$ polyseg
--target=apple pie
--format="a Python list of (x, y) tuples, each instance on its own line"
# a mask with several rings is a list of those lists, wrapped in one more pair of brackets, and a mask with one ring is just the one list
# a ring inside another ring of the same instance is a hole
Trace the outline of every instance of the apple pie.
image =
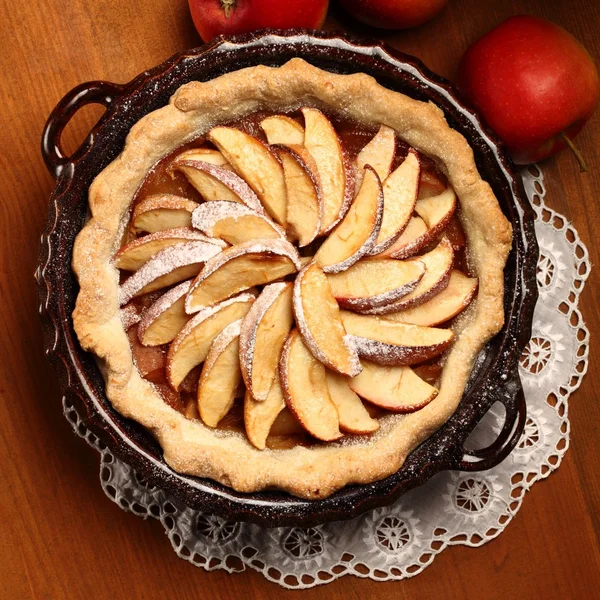
[(106, 382), (106, 393), (116, 410), (146, 427), (161, 444), (166, 462), (177, 472), (213, 479), (244, 493), (276, 488), (303, 498), (324, 498), (347, 484), (368, 484), (398, 471), (408, 454), (448, 420), (459, 404), (478, 352), (503, 325), (503, 270), (511, 244), (511, 229), (489, 185), (479, 176), (469, 143), (446, 123), (441, 109), (384, 88), (366, 74), (335, 75), (295, 58), (279, 68), (257, 66), (180, 87), (166, 106), (147, 115), (131, 128), (121, 155), (98, 175), (89, 190), (90, 218), (76, 239), (72, 264), (81, 286), (72, 320), (82, 347), (95, 354)]

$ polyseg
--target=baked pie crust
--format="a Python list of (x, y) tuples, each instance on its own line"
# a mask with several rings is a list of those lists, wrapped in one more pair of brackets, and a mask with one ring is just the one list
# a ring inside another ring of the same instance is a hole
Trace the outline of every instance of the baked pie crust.
[[(478, 352), (503, 326), (503, 270), (511, 245), (511, 229), (489, 185), (478, 175), (472, 151), (465, 138), (448, 126), (440, 109), (387, 89), (365, 74), (340, 75), (321, 70), (297, 58), (278, 68), (259, 66), (236, 71), (207, 82), (193, 82), (179, 88), (166, 106), (147, 115), (132, 127), (121, 154), (96, 177), (88, 192), (91, 217), (76, 239), (72, 265), (81, 286), (72, 320), (82, 348), (95, 354), (105, 379), (107, 396), (117, 411), (147, 427), (163, 448), (165, 461), (177, 472), (210, 478), (244, 493), (275, 488), (308, 499), (324, 498), (347, 484), (367, 484), (395, 473), (412, 450), (444, 424), (457, 408)], [(470, 267), (479, 280), (477, 299), (453, 326), (455, 341), (446, 355), (437, 397), (423, 408), (409, 414), (385, 414), (377, 431), (369, 436), (347, 436), (338, 441), (281, 449), (258, 450), (242, 433), (209, 428), (198, 419), (189, 419), (166, 403), (153, 385), (139, 374), (119, 310), (119, 273), (112, 260), (119, 248), (136, 192), (157, 162), (214, 127), (259, 111), (286, 112), (308, 106), (320, 108), (368, 126), (386, 125), (413, 149), (433, 160), (456, 194), (460, 207), (460, 218), (468, 243)]]

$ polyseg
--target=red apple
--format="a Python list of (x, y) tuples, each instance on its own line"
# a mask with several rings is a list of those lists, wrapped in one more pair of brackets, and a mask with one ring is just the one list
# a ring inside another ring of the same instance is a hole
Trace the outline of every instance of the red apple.
[(568, 144), (576, 153), (584, 171), (585, 165), (570, 140), (574, 138), (591, 116), (600, 98), (600, 80), (594, 61), (582, 45), (564, 29), (543, 19), (527, 16), (516, 16), (507, 20), (476, 42), (467, 50), (460, 63), (458, 77), (459, 87), (505, 144), (517, 164), (527, 164), (541, 160), (559, 151)]
[(339, 0), (343, 7), (356, 19), (371, 26), (384, 29), (405, 29), (418, 26), (430, 20), (445, 7), (449, 0)]
[(219, 35), (236, 34), (263, 28), (319, 28), (323, 24), (328, 8), (329, 0), (188, 0), (190, 9), (195, 26), (202, 39), (207, 42)]

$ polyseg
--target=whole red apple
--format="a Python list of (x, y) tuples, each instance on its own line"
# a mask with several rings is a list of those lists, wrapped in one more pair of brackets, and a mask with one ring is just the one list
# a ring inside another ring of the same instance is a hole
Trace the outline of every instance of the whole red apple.
[[(477, 41), (467, 50), (460, 63), (458, 77), (459, 88), (479, 111), (490, 126), (503, 141), (517, 164), (529, 164), (550, 156), (568, 145), (573, 148), (571, 141), (591, 116), (600, 98), (600, 82), (597, 69), (590, 55), (578, 41), (561, 27), (542, 19), (528, 16), (517, 16), (509, 19)], [(575, 149), (583, 169), (585, 165)]]
[(322, 26), (327, 12), (329, 0), (188, 0), (190, 10), (196, 29), (206, 43), (219, 35), (236, 34), (263, 28), (318, 28)]
[(343, 7), (356, 19), (371, 26), (384, 29), (404, 29), (418, 26), (430, 20), (445, 7), (449, 0), (339, 0)]

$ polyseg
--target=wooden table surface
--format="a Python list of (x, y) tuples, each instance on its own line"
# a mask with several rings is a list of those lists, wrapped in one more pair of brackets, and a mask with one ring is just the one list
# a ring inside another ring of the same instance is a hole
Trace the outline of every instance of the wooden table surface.
[[(44, 358), (33, 275), (52, 182), (38, 151), (40, 134), (48, 113), (67, 90), (84, 81), (100, 78), (123, 83), (178, 51), (201, 44), (190, 22), (186, 0), (47, 0), (40, 4), (2, 1), (0, 71), (3, 103), (0, 133), (0, 164), (3, 186), (0, 202), (0, 331), (0, 453), (2, 480), (0, 487), (0, 599), (229, 598), (288, 598), (299, 592), (286, 592), (254, 571), (229, 575), (222, 571), (206, 572), (176, 557), (158, 521), (144, 521), (120, 509), (105, 497), (98, 482), (98, 455), (73, 434), (61, 413), (60, 392), (53, 372)], [(305, 593), (306, 597), (338, 599), (373, 598), (591, 598), (600, 595), (600, 478), (598, 442), (600, 415), (600, 354), (592, 351), (588, 375), (570, 402), (571, 446), (560, 469), (529, 492), (517, 517), (497, 539), (480, 548), (455, 547), (446, 550), (420, 575), (408, 581), (380, 583), (348, 577)], [(600, 4), (594, 0), (450, 0), (450, 6), (436, 20), (412, 32), (378, 33), (348, 21), (338, 10), (332, 11), (326, 26), (379, 36), (401, 50), (419, 56), (432, 70), (452, 79), (458, 60), (469, 43), (509, 16), (525, 12), (558, 22), (582, 41), (597, 61), (600, 56)], [(600, 251), (594, 240), (600, 218), (600, 111), (577, 139), (593, 171), (580, 175), (576, 161), (567, 153), (544, 162), (548, 204), (571, 219), (590, 250), (592, 262), (600, 263)], [(580, 303), (594, 342), (600, 328), (598, 273), (594, 271)], [(82, 109), (64, 136), (67, 151), (74, 149), (102, 111), (98, 106)]]

